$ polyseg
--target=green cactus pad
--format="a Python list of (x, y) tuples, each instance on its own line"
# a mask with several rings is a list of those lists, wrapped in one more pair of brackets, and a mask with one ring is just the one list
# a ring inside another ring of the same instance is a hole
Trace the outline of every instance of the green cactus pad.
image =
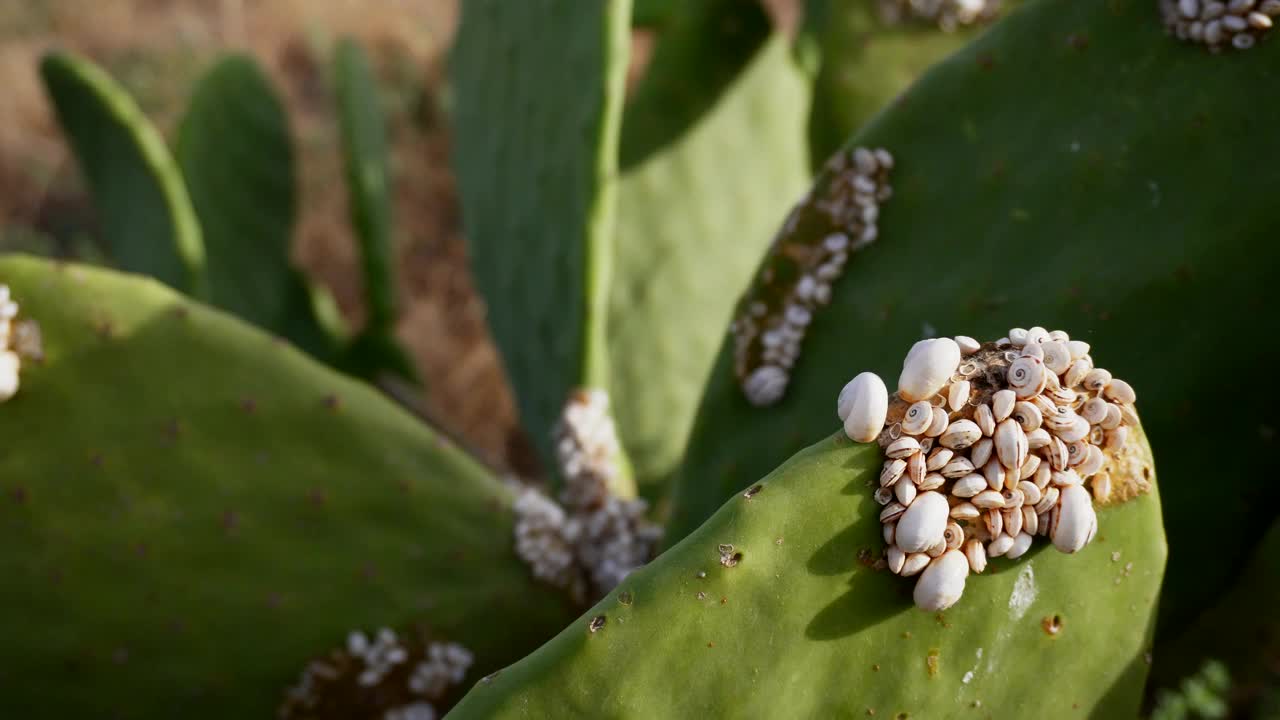
[(570, 391), (577, 386), (603, 387), (607, 381), (604, 352), (604, 331), (614, 214), (614, 193), (631, 0), (581, 2), (573, 0), (477, 0), (463, 4), (461, 22), (452, 58), (452, 77), (456, 95), (454, 122), (455, 159), (473, 270), (487, 302), (489, 323), (515, 389), (521, 419), (546, 461), (552, 458), (550, 432)]
[[(816, 33), (821, 49), (821, 63), (815, 87), (813, 109), (810, 124), (812, 158), (818, 163), (835, 151), (870, 118), (902, 93), (929, 67), (962, 47), (985, 29), (986, 25), (971, 25), (947, 32), (921, 21), (905, 20), (899, 24), (887, 25), (881, 19), (875, 2), (848, 0), (828, 0)], [(1012, 12), (1016, 4), (1013, 0), (1002, 0), (1002, 13)]]
[(204, 267), (205, 257), (200, 226), (178, 169), (162, 138), (125, 90), (92, 62), (69, 53), (53, 51), (42, 58), (39, 71), (58, 118), (91, 189), (112, 263), (126, 270), (150, 275), (171, 286), (201, 297), (205, 291)]
[[(876, 371), (893, 390), (908, 348), (924, 335), (965, 335), (992, 341), (1014, 327), (1060, 328), (1093, 345), (1092, 358), (1136, 387), (1144, 427), (1163, 462), (1165, 519), (1174, 556), (1161, 606), (1162, 622), (1175, 629), (1212, 601), (1240, 568), (1280, 502), (1280, 485), (1270, 480), (1271, 448), (1258, 429), (1275, 426), (1272, 405), (1253, 389), (1280, 351), (1280, 335), (1258, 331), (1257, 317), (1273, 304), (1273, 269), (1280, 265), (1280, 219), (1260, 197), (1280, 184), (1280, 138), (1267, 118), (1280, 109), (1280, 97), (1263, 89), (1280, 84), (1280, 42), (1265, 42), (1246, 52), (1213, 54), (1165, 35), (1158, 11), (1146, 0), (1042, 0), (1004, 18), (962, 51), (936, 67), (852, 140), (853, 145), (886, 147), (895, 155), (894, 196), (882, 205), (878, 241), (851, 257), (828, 308), (814, 315), (785, 399), (770, 409), (751, 409), (731, 373), (732, 344), (723, 349), (702, 403), (676, 493), (668, 540), (675, 543), (745, 485), (835, 423), (836, 395), (860, 371)], [(1243, 438), (1227, 452), (1219, 442), (1196, 442), (1219, 417)], [(1231, 492), (1214, 492), (1211, 512), (1204, 503), (1215, 478), (1231, 478)], [(1247, 337), (1248, 351), (1233, 350)]]
[(7, 717), (229, 718), (268, 717), (309, 659), (342, 642), (348, 629), (420, 624), (475, 651), (480, 672), (522, 656), (571, 616), (557, 593), (534, 583), (513, 550), (510, 492), (445, 440), (365, 385), (327, 369), (284, 343), (146, 280), (105, 271), (12, 257), (0, 261), (0, 278), (43, 330), (46, 359), (24, 366), (20, 394), (0, 407), (0, 431), (7, 439), (0, 460), (0, 559), (4, 678), (0, 714)]
[(633, 576), (533, 655), (479, 683), (453, 711), (451, 718), (632, 717), (860, 717), (917, 718), (970, 717), (1102, 718), (1134, 717), (1141, 697), (1150, 635), (1166, 552), (1156, 493), (1100, 511), (1098, 539), (1076, 555), (1062, 555), (1042, 540), (1021, 560), (992, 559), (983, 575), (969, 575), (961, 601), (942, 614), (922, 612), (911, 603), (913, 581), (870, 566), (884, 544), (872, 491), (881, 464), (879, 447), (852, 443), (839, 434), (802, 451), (746, 493), (739, 492), (697, 530)]
[(211, 300), (214, 305), (283, 336), (319, 358), (331, 359), (337, 340), (326, 333), (315, 314), (307, 281), (290, 263), (290, 250), (297, 213), (295, 159), (286, 116), (277, 96), (252, 57), (233, 54), (219, 61), (198, 83), (180, 128), (175, 151), (204, 232)]
[[(810, 88), (802, 72), (792, 62), (784, 36), (769, 40), (726, 87), (717, 91), (717, 102), (669, 144), (626, 172), (619, 186), (619, 219), (609, 321), (609, 352), (614, 406), (621, 436), (636, 469), (637, 479), (655, 491), (680, 462), (700, 395), (737, 298), (745, 288), (774, 231), (774, 223), (808, 184), (804, 125)], [(768, 18), (756, 8), (764, 32), (768, 34)]]
[(633, 5), (631, 22), (633, 27), (642, 28), (655, 28), (660, 29), (668, 23), (672, 14), (677, 10), (672, 0), (633, 0)]
[[(626, 106), (621, 138), (620, 165), (625, 172), (675, 143), (720, 105), (734, 105), (723, 97), (746, 83), (742, 78), (772, 35), (771, 18), (756, 0), (696, 0), (671, 7), (670, 26), (662, 31), (643, 75)], [(770, 108), (771, 114), (779, 114), (784, 108)], [(792, 111), (803, 112), (806, 107), (792, 107)]]
[(366, 311), (365, 327), (346, 349), (342, 367), (362, 377), (373, 378), (388, 373), (416, 383), (419, 377), (412, 358), (394, 335), (398, 312), (392, 231), (391, 179), (388, 164), (385, 121), (377, 91), (377, 80), (361, 47), (349, 37), (339, 42), (333, 58), (333, 74), (346, 173), (352, 226), (359, 241)]
[(335, 51), (332, 69), (347, 180), (352, 225), (360, 245), (367, 311), (367, 325), (385, 331), (394, 324), (397, 313), (395, 282), (393, 269), (392, 218), (385, 121), (377, 91), (377, 81), (361, 47), (348, 37), (340, 42)]

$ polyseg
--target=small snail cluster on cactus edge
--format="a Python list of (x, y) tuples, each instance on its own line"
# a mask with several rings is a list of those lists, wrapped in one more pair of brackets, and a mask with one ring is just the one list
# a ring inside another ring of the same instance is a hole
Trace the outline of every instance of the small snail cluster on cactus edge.
[(12, 300), (8, 286), (0, 285), (0, 403), (9, 400), (17, 393), (20, 383), (21, 356), (39, 358), (41, 354), (39, 328), (33, 321), (15, 322), (20, 307)]
[(1048, 536), (1057, 550), (1074, 554), (1091, 541), (1098, 530), (1094, 504), (1131, 491), (1114, 488), (1108, 464), (1125, 462), (1129, 428), (1138, 425), (1132, 386), (1093, 364), (1088, 343), (1071, 340), (1065, 331), (1013, 328), (1007, 337), (983, 345), (968, 337), (929, 339), (914, 344), (904, 362), (897, 391), (891, 399), (882, 380), (873, 373), (861, 373), (843, 388), (836, 404), (847, 435), (856, 442), (878, 442), (886, 457), (874, 498), (881, 506), (888, 569), (902, 576), (920, 575), (913, 597), (920, 608), (933, 611), (948, 608), (961, 597), (968, 572), (982, 573), (990, 556), (1020, 557), (1030, 548), (1035, 536)]
[(935, 24), (945, 32), (952, 32), (961, 27), (994, 20), (1000, 11), (1000, 0), (879, 0), (879, 12), (881, 19), (885, 24), (894, 25), (910, 20), (917, 20)]
[(359, 630), (350, 632), (345, 648), (336, 649), (306, 666), (298, 683), (288, 691), (278, 714), (281, 719), (328, 717), (379, 717), (385, 720), (435, 720), (438, 716), (436, 707), (450, 689), (461, 684), (474, 659), (471, 652), (457, 643), (429, 642), (413, 633), (405, 639), (389, 628), (382, 628), (371, 638)]
[(1245, 50), (1251, 48), (1274, 27), (1275, 18), (1280, 17), (1280, 0), (1232, 0), (1224, 3), (1217, 0), (1160, 0), (1159, 6), (1167, 30), (1180, 40), (1204, 44), (1214, 53), (1226, 48)]
[(740, 304), (731, 328), (735, 345), (735, 373), (747, 400), (758, 407), (775, 404), (784, 394), (814, 312), (830, 302), (833, 283), (841, 276), (850, 255), (877, 240), (880, 205), (893, 195), (888, 176), (894, 165), (893, 156), (885, 149), (857, 148), (835, 154), (826, 164), (828, 179), (793, 208), (769, 249), (757, 281)]
[(556, 432), (557, 455), (565, 485), (561, 495), (562, 507), (535, 488), (521, 488), (515, 504), (515, 546), (517, 554), (529, 565), (535, 577), (554, 586), (567, 589), (577, 602), (605, 595), (635, 569), (649, 561), (661, 536), (661, 527), (646, 521), (647, 504), (644, 500), (620, 498), (609, 489), (621, 471), (619, 459), (621, 452), (607, 394), (600, 390), (580, 390), (573, 393), (566, 405)]

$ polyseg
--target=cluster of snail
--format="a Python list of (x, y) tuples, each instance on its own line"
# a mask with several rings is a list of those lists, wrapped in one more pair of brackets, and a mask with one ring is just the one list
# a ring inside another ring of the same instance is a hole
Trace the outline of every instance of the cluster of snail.
[(472, 653), (457, 643), (433, 642), (427, 643), (406, 641), (389, 628), (382, 628), (371, 637), (359, 630), (349, 633), (346, 646), (308, 664), (297, 684), (289, 689), (277, 716), (283, 719), (322, 717), (380, 717), (384, 720), (435, 720), (437, 713), (435, 704), (442, 700), (449, 689), (462, 683), (474, 660)]
[(1093, 501), (1106, 502), (1113, 494), (1111, 474), (1103, 469), (1127, 444), (1129, 428), (1138, 425), (1133, 387), (1093, 364), (1088, 343), (1071, 339), (1064, 331), (1012, 328), (1008, 336), (984, 345), (966, 336), (921, 340), (908, 351), (893, 399), (879, 376), (865, 371), (843, 387), (836, 405), (847, 436), (858, 442), (877, 442), (886, 456), (874, 497), (880, 505), (888, 569), (902, 576), (920, 575), (913, 596), (918, 607), (934, 611), (950, 607), (961, 597), (968, 572), (982, 573), (989, 557), (1018, 558), (1029, 550), (1035, 536), (1048, 536), (1059, 551), (1073, 554), (1090, 542), (1098, 530)]
[(1217, 52), (1228, 46), (1242, 51), (1251, 48), (1272, 28), (1276, 18), (1280, 16), (1280, 0), (1232, 0), (1224, 3), (1217, 0), (1160, 0), (1160, 9), (1167, 29), (1180, 40), (1205, 44), (1212, 51)]
[(608, 593), (631, 572), (650, 560), (661, 535), (661, 527), (646, 521), (647, 504), (644, 500), (620, 498), (609, 489), (620, 471), (620, 447), (614, 423), (610, 415), (608, 395), (601, 390), (580, 390), (571, 395), (556, 430), (556, 450), (564, 484), (560, 505), (535, 488), (520, 487), (515, 504), (515, 549), (538, 580), (566, 589), (579, 602)]
[(1000, 0), (880, 0), (879, 6), (881, 19), (887, 24), (898, 24), (908, 19), (919, 20), (935, 24), (944, 32), (951, 32), (960, 27), (993, 20), (999, 14)]
[[(778, 401), (784, 394), (813, 313), (830, 302), (833, 282), (842, 274), (849, 255), (877, 240), (880, 205), (893, 195), (888, 176), (894, 165), (893, 157), (886, 149), (857, 148), (835, 154), (825, 165), (830, 178), (818, 196), (806, 196), (788, 216), (771, 247), (762, 268), (759, 281), (741, 305), (732, 327), (735, 343), (735, 371), (747, 399), (755, 406), (768, 406)], [(827, 232), (796, 233), (798, 226), (811, 221), (820, 222)], [(822, 237), (816, 245), (808, 238)]]

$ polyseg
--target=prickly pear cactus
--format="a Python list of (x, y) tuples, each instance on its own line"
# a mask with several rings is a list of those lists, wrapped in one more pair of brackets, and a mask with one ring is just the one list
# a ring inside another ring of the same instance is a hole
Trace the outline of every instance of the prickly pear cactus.
[[(806, 11), (822, 15), (810, 26), (821, 49), (821, 62), (814, 89), (814, 105), (810, 120), (812, 158), (818, 162), (835, 151), (872, 116), (895, 99), (931, 66), (968, 44), (998, 16), (1015, 10), (1016, 0), (969, 0), (963, 3), (948, 0), (925, 2), (906, 0), (823, 0), (811, 1)], [(953, 10), (931, 18), (912, 11), (912, 7), (953, 8), (962, 4), (973, 7), (973, 13), (963, 15), (964, 24)]]
[(575, 387), (604, 387), (607, 381), (604, 337), (614, 215), (616, 174), (631, 0), (582, 3), (574, 0), (538, 0), (513, 4), (499, 0), (465, 2), (451, 65), (457, 99), (453, 127), (459, 186), (473, 270), (488, 304), (488, 320), (515, 390), (521, 418), (545, 460), (553, 460), (550, 433), (563, 403)]
[(631, 20), (633, 27), (646, 28), (660, 28), (666, 25), (675, 9), (671, 0), (634, 0)]
[(377, 92), (377, 80), (362, 49), (354, 40), (345, 39), (339, 43), (333, 58), (333, 76), (346, 173), (352, 227), (359, 242), (366, 312), (365, 326), (347, 350), (343, 365), (359, 376), (377, 379), (386, 372), (412, 382), (418, 379), (412, 359), (395, 337), (395, 326), (399, 312), (394, 265), (394, 246), (392, 234), (391, 179), (388, 165), (385, 121)]
[[(904, 348), (923, 336), (964, 334), (991, 339), (1032, 324), (1067, 328), (1099, 349), (1097, 362), (1142, 390), (1144, 427), (1158, 456), (1170, 458), (1162, 467), (1166, 526), (1177, 563), (1171, 566), (1160, 612), (1170, 628), (1190, 618), (1236, 573), (1280, 500), (1280, 489), (1255, 470), (1270, 463), (1265, 442), (1245, 442), (1226, 453), (1215, 443), (1188, 442), (1225, 411), (1236, 428), (1270, 427), (1271, 412), (1250, 385), (1280, 348), (1275, 334), (1257, 334), (1245, 308), (1267, 308), (1269, 269), (1280, 263), (1274, 214), (1256, 204), (1234, 202), (1225, 221), (1219, 192), (1237, 199), (1280, 184), (1280, 139), (1262, 118), (1280, 102), (1259, 90), (1280, 81), (1280, 44), (1264, 41), (1248, 51), (1216, 55), (1166, 36), (1159, 13), (1147, 2), (1041, 0), (1005, 17), (967, 47), (936, 67), (852, 139), (851, 145), (886, 148), (894, 154), (893, 195), (880, 206), (878, 240), (849, 257), (827, 307), (813, 315), (785, 394), (773, 407), (752, 408), (732, 370), (733, 342), (727, 342), (706, 390), (676, 492), (667, 541), (674, 543), (697, 527), (725, 501), (830, 425), (831, 393), (861, 369), (897, 378)], [(1230, 493), (1215, 494), (1215, 510), (1205, 513), (1205, 481), (1213, 477), (1236, 477)], [(1251, 351), (1232, 355), (1230, 372), (1221, 371), (1221, 349), (1253, 336)], [(842, 175), (830, 171), (817, 181), (815, 197)], [(824, 236), (799, 234), (790, 240), (816, 247)], [(1205, 191), (1206, 177), (1221, 179), (1214, 192)], [(1063, 109), (1089, 107), (1087, 120)], [(1029, 104), (1052, 86), (1052, 99)]]
[(219, 61), (198, 83), (182, 121), (174, 149), (198, 216), (205, 241), (210, 300), (214, 305), (284, 337), (320, 359), (332, 361), (338, 342), (338, 330), (326, 327), (311, 294), (325, 292), (310, 287), (307, 280), (291, 263), (290, 251), (297, 214), (297, 186), (293, 145), (284, 111), (273, 88), (251, 57), (233, 54)]
[(0, 430), (8, 440), (0, 462), (0, 563), (5, 665), (0, 714), (13, 717), (171, 717), (176, 707), (189, 717), (262, 717), (271, 713), (306, 662), (342, 642), (350, 629), (417, 624), (472, 651), (477, 675), (519, 657), (571, 617), (560, 594), (534, 582), (513, 549), (512, 493), (448, 442), (366, 386), (339, 375), (273, 338), (147, 280), (80, 267), (12, 257), (0, 260), (0, 277), (43, 332), (44, 360), (23, 365), (21, 391), (0, 408)]
[[(644, 491), (656, 496), (680, 462), (703, 384), (714, 360), (722, 329), (729, 322), (735, 298), (743, 291), (768, 240), (771, 226), (808, 184), (804, 123), (810, 95), (808, 81), (789, 55), (786, 38), (772, 31), (763, 9), (733, 1), (681, 5), (681, 20), (663, 35), (645, 81), (628, 110), (623, 139), (623, 160), (644, 156), (626, 169), (619, 183), (618, 225), (608, 327), (610, 384), (620, 432)], [(697, 108), (692, 117), (673, 116), (670, 107)]]
[(393, 270), (392, 221), (385, 121), (380, 108), (375, 77), (364, 52), (354, 40), (347, 38), (339, 43), (334, 53), (333, 76), (351, 210), (351, 220), (360, 244), (368, 321), (371, 327), (386, 329), (394, 323), (398, 311)]
[(126, 270), (150, 275), (171, 286), (201, 297), (205, 291), (205, 256), (199, 223), (180, 173), (163, 140), (125, 90), (93, 63), (66, 52), (51, 52), (40, 63), (40, 73), (60, 123), (70, 141), (93, 194), (112, 262)]
[[(625, 109), (620, 151), (620, 166), (626, 172), (674, 144), (689, 130), (703, 124), (702, 120), (721, 106), (734, 103), (729, 98), (742, 86), (751, 66), (773, 35), (772, 21), (762, 6), (750, 0), (699, 0), (671, 6), (670, 26), (663, 30)], [(803, 114), (805, 107), (796, 106), (788, 109)], [(773, 115), (783, 115), (781, 109), (773, 109)]]
[(1166, 553), (1156, 492), (1100, 511), (1098, 540), (1073, 556), (1042, 547), (1016, 561), (994, 558), (983, 575), (970, 577), (962, 601), (942, 614), (913, 608), (908, 585), (874, 563), (882, 542), (878, 506), (871, 498), (881, 461), (878, 447), (850, 442), (842, 432), (804, 450), (761, 481), (743, 488), (706, 522), (648, 566), (632, 574), (612, 593), (531, 656), (482, 680), (453, 711), (454, 718), (583, 716), (638, 717), (968, 717), (1132, 717), (1137, 713)]

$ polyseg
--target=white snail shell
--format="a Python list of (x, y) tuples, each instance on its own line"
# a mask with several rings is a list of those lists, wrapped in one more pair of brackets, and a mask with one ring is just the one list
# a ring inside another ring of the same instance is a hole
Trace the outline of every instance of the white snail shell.
[(909, 352), (904, 362), (898, 385), (899, 395), (905, 400), (912, 402), (927, 399), (945, 387), (959, 366), (961, 358), (960, 346), (951, 338), (936, 338), (917, 342)]
[(952, 495), (961, 498), (971, 498), (988, 489), (987, 481), (983, 476), (975, 473), (963, 477), (956, 481), (952, 489)]
[(917, 582), (913, 594), (914, 603), (923, 610), (930, 612), (942, 611), (954, 605), (963, 594), (966, 579), (970, 569), (970, 561), (960, 550), (949, 550), (931, 561)]
[(1102, 368), (1096, 368), (1087, 373), (1083, 381), (1085, 389), (1092, 392), (1098, 392), (1103, 390), (1112, 380), (1112, 376), (1110, 372)]
[(949, 425), (949, 418), (947, 413), (943, 408), (936, 407), (932, 409), (933, 416), (931, 423), (925, 432), (925, 436), (929, 438), (935, 438), (943, 434)]
[(1072, 361), (1069, 350), (1064, 342), (1050, 341), (1045, 343), (1041, 346), (1044, 352), (1043, 358), (1045, 367), (1055, 374), (1061, 374), (1066, 372), (1070, 368)]
[(901, 549), (894, 545), (890, 545), (887, 550), (886, 557), (888, 568), (895, 574), (900, 574), (903, 568), (906, 556)]
[(1094, 445), (1090, 444), (1086, 450), (1087, 455), (1083, 462), (1077, 467), (1077, 472), (1083, 477), (1088, 477), (1098, 473), (1101, 469), (1105, 462), (1105, 457), (1101, 449)]
[(1104, 387), (1104, 395), (1109, 399), (1122, 404), (1131, 404), (1136, 402), (1136, 394), (1130, 384), (1122, 380), (1114, 379)]
[(945, 496), (937, 492), (929, 491), (918, 495), (899, 519), (896, 531), (896, 544), (907, 553), (923, 552), (942, 539), (948, 521), (950, 508)]
[(1038, 359), (1024, 356), (1014, 360), (1008, 368), (1007, 379), (1009, 387), (1013, 389), (1019, 399), (1026, 399), (1038, 395), (1044, 388), (1046, 381), (1044, 363)]
[[(1038, 455), (1028, 454), (1026, 459), (1018, 471), (1017, 480), (1026, 480), (1032, 477), (1037, 473), (1042, 461)], [(1030, 449), (1028, 444), (1028, 451)]]
[(992, 457), (982, 466), (982, 473), (990, 489), (997, 491), (1004, 487), (1007, 476), (1004, 468), (997, 457)]
[(926, 467), (927, 471), (932, 472), (940, 471), (944, 467), (951, 461), (955, 454), (952, 450), (942, 447), (937, 447), (932, 450), (927, 458)]
[(1094, 497), (1100, 502), (1104, 502), (1108, 500), (1110, 496), (1112, 487), (1110, 473), (1101, 472), (1092, 477), (1092, 487)]
[(16, 394), (20, 386), (19, 372), (21, 363), (20, 358), (15, 352), (8, 350), (0, 351), (0, 403), (9, 400)]
[(1037, 428), (1026, 434), (1029, 449), (1039, 449), (1048, 445), (1051, 441), (1051, 437), (1045, 428)]
[(923, 400), (912, 404), (907, 410), (902, 420), (902, 431), (909, 435), (919, 435), (925, 432), (933, 422), (933, 408), (928, 401)]
[(1089, 493), (1080, 484), (1066, 486), (1061, 488), (1058, 506), (1058, 517), (1052, 532), (1052, 540), (1055, 547), (1065, 553), (1075, 553), (1086, 545), (1096, 526), (1096, 516)]
[(978, 425), (969, 420), (960, 420), (951, 424), (944, 433), (940, 436), (939, 441), (942, 446), (955, 450), (965, 450), (982, 437), (982, 433)]
[(1087, 375), (1093, 369), (1092, 365), (1087, 358), (1081, 358), (1074, 361), (1063, 377), (1063, 383), (1066, 387), (1073, 388), (1081, 383)]
[(1005, 389), (993, 393), (991, 405), (994, 418), (997, 423), (1001, 422), (1010, 417), (1017, 403), (1016, 393), (1011, 390)]
[(1035, 483), (1026, 480), (1018, 482), (1017, 489), (1023, 494), (1024, 504), (1033, 506), (1039, 503), (1042, 497), (1042, 491)]
[(1021, 401), (1016, 403), (1011, 417), (1018, 422), (1022, 429), (1028, 433), (1040, 428), (1043, 420), (1041, 411), (1033, 402)]
[(986, 404), (982, 404), (975, 409), (974, 417), (974, 421), (978, 426), (984, 436), (989, 437), (994, 433), (996, 425), (993, 412), (990, 406)]
[(947, 405), (951, 411), (957, 412), (963, 408), (969, 397), (971, 389), (971, 383), (966, 380), (960, 380), (950, 385), (947, 394)]
[(1027, 458), (1029, 449), (1026, 436), (1021, 427), (1013, 419), (1006, 419), (997, 426), (994, 437), (996, 453), (1002, 465), (1011, 470), (1020, 470)]
[(1057, 433), (1064, 442), (1073, 443), (1082, 440), (1088, 436), (1090, 428), (1088, 421), (1084, 418), (1078, 415), (1074, 415), (1067, 427)]
[(1029, 549), (1033, 540), (1033, 535), (1025, 532), (1019, 532), (1014, 539), (1012, 544), (1005, 554), (1005, 558), (1015, 559), (1026, 553)]
[(1076, 471), (1072, 469), (1065, 469), (1063, 470), (1056, 470), (1052, 472), (1051, 480), (1054, 485), (1061, 488), (1065, 487), (1081, 485), (1083, 480)]
[(920, 451), (920, 444), (915, 438), (908, 436), (904, 436), (892, 442), (885, 448), (884, 452), (887, 457), (895, 459), (906, 459)]
[(962, 478), (975, 472), (975, 466), (968, 458), (958, 457), (953, 459), (941, 468), (940, 472), (945, 478), (954, 479)]
[(898, 503), (909, 509), (918, 494), (916, 485), (912, 482), (903, 481), (896, 483), (893, 487), (895, 497)]
[(987, 555), (990, 557), (999, 557), (1004, 555), (1012, 546), (1014, 542), (1014, 538), (1005, 534), (1001, 534), (990, 542), (987, 548)]
[(838, 402), (841, 411), (847, 406), (843, 422), (846, 435), (855, 442), (873, 442), (883, 429), (888, 412), (888, 395), (885, 383), (874, 373), (864, 371), (851, 380), (841, 392), (842, 399), (848, 393), (847, 398)]
[(919, 573), (927, 567), (931, 559), (929, 555), (922, 552), (909, 554), (906, 559), (900, 574), (905, 577), (913, 576)]
[(973, 445), (970, 451), (970, 459), (975, 467), (980, 467), (985, 465), (994, 451), (994, 444), (992, 439), (988, 438), (983, 438)]
[(744, 394), (753, 405), (760, 407), (771, 405), (779, 400), (785, 392), (789, 379), (788, 373), (782, 368), (775, 365), (764, 365), (754, 370), (744, 383)]
[(1106, 417), (1109, 404), (1101, 398), (1094, 397), (1085, 402), (1080, 412), (1081, 417), (1091, 424), (1100, 424)]
[(991, 490), (984, 490), (972, 498), (970, 502), (980, 509), (986, 510), (1003, 508), (1004, 504), (1004, 499), (1001, 493)]
[(971, 539), (966, 542), (964, 546), (964, 551), (972, 572), (980, 574), (985, 570), (986, 564), (986, 551), (984, 546), (978, 539)]

